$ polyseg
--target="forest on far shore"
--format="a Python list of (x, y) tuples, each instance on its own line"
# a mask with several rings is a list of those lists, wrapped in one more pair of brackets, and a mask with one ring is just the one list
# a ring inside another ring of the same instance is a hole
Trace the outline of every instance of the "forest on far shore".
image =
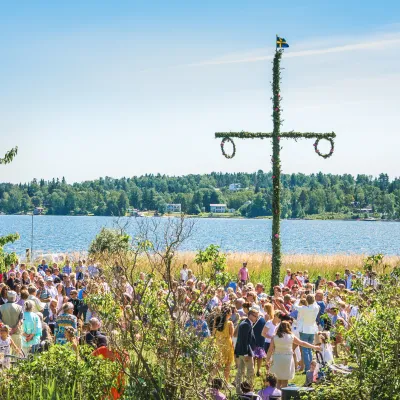
[[(26, 213), (32, 211), (34, 207), (44, 207), (46, 214), (57, 215), (85, 215), (124, 216), (130, 207), (140, 210), (156, 210), (161, 213), (165, 212), (167, 203), (181, 204), (182, 212), (194, 215), (210, 211), (210, 204), (226, 204), (228, 209), (236, 209), (236, 214), (248, 217), (270, 216), (272, 207), (272, 174), (260, 170), (255, 173), (218, 173), (178, 176), (155, 175), (151, 174), (117, 179), (107, 177), (94, 180), (70, 184), (63, 178), (49, 181), (33, 179), (31, 182), (22, 184), (0, 183), (0, 212), (7, 214)], [(400, 177), (390, 180), (388, 175), (383, 173), (376, 177), (365, 175), (353, 176), (349, 174), (341, 175), (324, 174), (320, 172), (316, 174), (306, 175), (301, 173), (281, 175), (282, 186), (281, 203), (282, 218), (298, 218), (329, 213), (340, 213), (354, 217), (366, 215), (366, 209), (371, 209), (369, 214), (388, 219), (400, 219)], [(234, 191), (228, 186), (237, 184)]]

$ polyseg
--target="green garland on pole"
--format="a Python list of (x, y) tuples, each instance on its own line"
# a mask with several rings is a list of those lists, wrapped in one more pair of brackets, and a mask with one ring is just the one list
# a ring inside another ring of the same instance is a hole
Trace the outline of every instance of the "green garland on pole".
[(271, 292), (274, 286), (279, 285), (281, 260), (280, 216), (281, 212), (280, 203), (280, 191), (281, 181), (280, 177), (281, 173), (280, 146), (280, 127), (282, 122), (281, 119), (281, 104), (280, 88), (281, 74), (280, 63), (283, 51), (284, 50), (277, 50), (274, 57), (273, 64), (273, 79), (272, 83), (273, 101), (273, 132), (272, 139), (273, 143), (272, 166), (272, 180), (273, 186), (272, 209), (273, 216), (272, 227), (272, 235), (271, 239), (272, 243), (272, 262), (271, 285)]

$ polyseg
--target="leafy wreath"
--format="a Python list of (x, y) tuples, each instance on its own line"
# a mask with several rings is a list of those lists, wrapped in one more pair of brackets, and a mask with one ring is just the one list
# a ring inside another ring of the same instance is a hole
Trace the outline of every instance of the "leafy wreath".
[[(236, 152), (236, 147), (234, 141), (230, 138), (225, 136), (221, 142), (221, 149), (222, 153), (227, 159), (231, 159), (235, 156)], [(232, 154), (230, 155), (225, 152), (224, 146), (226, 142), (228, 142), (232, 144), (233, 148)]]
[(319, 141), (322, 139), (320, 138), (318, 138), (313, 145), (317, 154), (325, 159), (331, 157), (334, 151), (334, 140), (331, 138), (321, 138), (323, 139), (327, 140), (330, 142), (331, 146), (329, 153), (323, 154), (318, 150), (318, 147)]

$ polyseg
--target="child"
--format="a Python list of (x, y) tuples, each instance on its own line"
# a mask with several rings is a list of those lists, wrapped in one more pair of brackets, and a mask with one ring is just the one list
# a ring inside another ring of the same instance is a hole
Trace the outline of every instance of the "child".
[(328, 332), (321, 332), (317, 334), (321, 343), (321, 355), (322, 353), (323, 360), (327, 365), (335, 363), (334, 362), (333, 349), (331, 344), (330, 341), (330, 333)]
[(226, 400), (226, 396), (222, 393), (220, 391), (222, 387), (223, 381), (222, 383), (222, 379), (218, 378), (214, 378), (212, 382), (212, 386), (211, 393), (213, 397), (211, 398), (214, 400)]
[(318, 374), (317, 367), (317, 363), (314, 359), (310, 364), (310, 370), (306, 372), (306, 381), (304, 386), (311, 386), (311, 384), (317, 381)]
[(17, 347), (11, 338), (9, 334), (11, 329), (6, 325), (1, 325), (0, 328), (0, 366), (4, 368), (10, 368), (10, 358), (8, 357), (11, 353), (11, 346), (17, 354), (24, 358), (24, 353)]
[(277, 378), (275, 374), (271, 373), (268, 373), (265, 380), (267, 385), (267, 387), (259, 391), (258, 394), (262, 400), (269, 400), (271, 395), (272, 396), (276, 396), (277, 397), (282, 395), (282, 392), (278, 389), (276, 387), (277, 382)]
[(237, 397), (241, 400), (261, 400), (261, 397), (254, 392), (253, 391), (252, 385), (246, 381), (245, 381), (241, 383), (240, 387), (242, 394)]

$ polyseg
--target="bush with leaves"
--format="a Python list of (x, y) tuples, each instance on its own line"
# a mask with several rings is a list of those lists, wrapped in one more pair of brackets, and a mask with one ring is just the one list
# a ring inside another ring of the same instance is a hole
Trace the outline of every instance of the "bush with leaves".
[(379, 284), (378, 289), (366, 288), (361, 296), (354, 293), (353, 303), (358, 305), (360, 309), (360, 316), (352, 322), (350, 329), (345, 334), (345, 339), (349, 349), (348, 360), (355, 370), (348, 376), (338, 375), (331, 375), (327, 381), (315, 386), (315, 391), (309, 398), (315, 400), (342, 400), (355, 399), (359, 400), (382, 399), (400, 399), (400, 266), (389, 272), (382, 261), (382, 256), (370, 256), (365, 262), (365, 271), (376, 271), (379, 267), (383, 272), (378, 276)]
[(91, 400), (99, 400), (108, 394), (115, 383), (119, 368), (119, 364), (90, 355), (93, 349), (85, 346), (80, 347), (79, 358), (69, 345), (54, 345), (47, 351), (36, 355), (31, 359), (21, 362), (9, 370), (0, 371), (0, 398), (5, 398), (5, 394), (9, 393), (7, 399), (11, 400), (40, 399), (40, 397), (32, 397), (35, 392), (49, 393), (50, 388), (42, 385), (50, 383), (54, 384), (56, 391), (52, 391), (63, 399), (64, 394), (74, 395), (70, 400), (86, 399)]
[(17, 234), (10, 234), (5, 236), (1, 236), (0, 239), (0, 273), (4, 273), (8, 270), (11, 263), (15, 263), (18, 259), (18, 258), (15, 252), (13, 252), (9, 253), (4, 250), (4, 246), (9, 243), (12, 243), (18, 240), (19, 240), (20, 236), (16, 233)]
[[(111, 347), (121, 354), (128, 353), (130, 362), (125, 365), (126, 382), (125, 397), (139, 400), (152, 398), (160, 400), (181, 399), (206, 399), (211, 380), (216, 368), (216, 349), (211, 338), (203, 338), (196, 335), (186, 324), (188, 319), (197, 317), (198, 308), (204, 309), (208, 296), (195, 290), (189, 296), (184, 287), (180, 287), (175, 279), (176, 265), (175, 254), (182, 243), (192, 233), (193, 221), (182, 218), (169, 218), (161, 231), (157, 221), (145, 219), (136, 220), (137, 226), (135, 239), (130, 244), (129, 251), (110, 254), (102, 260), (102, 266), (112, 294), (90, 293), (87, 300), (91, 309), (97, 313), (103, 321), (102, 330), (107, 333)], [(126, 282), (133, 288), (133, 301), (126, 303), (122, 300)], [(215, 248), (209, 258), (210, 263), (224, 263), (224, 256)], [(144, 267), (147, 273), (147, 279), (139, 281), (138, 276)], [(120, 268), (120, 273), (115, 274), (113, 267), (117, 261)], [(203, 276), (210, 281), (210, 273)]]
[(128, 251), (130, 238), (127, 234), (115, 229), (102, 228), (98, 235), (95, 238), (90, 245), (89, 250), (89, 255), (94, 257), (99, 258), (107, 254), (112, 254), (116, 255), (119, 253), (124, 253)]
[(221, 252), (220, 246), (214, 245), (209, 245), (206, 249), (198, 251), (195, 258), (195, 262), (199, 267), (200, 274), (199, 275), (199, 279), (206, 279), (211, 285), (220, 286), (224, 286), (231, 281), (234, 277), (226, 271), (226, 255)]

